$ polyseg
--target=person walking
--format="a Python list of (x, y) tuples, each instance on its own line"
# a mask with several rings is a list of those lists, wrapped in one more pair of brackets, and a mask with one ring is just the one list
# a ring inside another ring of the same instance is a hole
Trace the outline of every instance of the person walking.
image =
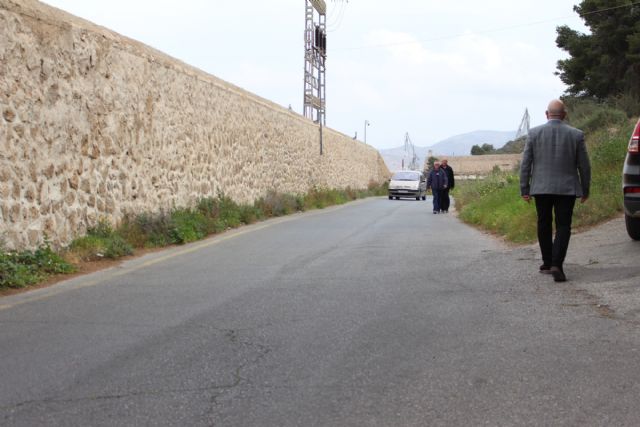
[(435, 161), (433, 169), (429, 173), (427, 183), (427, 190), (430, 189), (432, 190), (433, 200), (433, 213), (436, 214), (440, 213), (441, 209), (441, 199), (442, 191), (448, 188), (448, 184), (447, 177), (446, 173), (440, 167), (440, 161)]
[(454, 173), (452, 168), (448, 164), (448, 159), (444, 158), (441, 162), (441, 168), (446, 174), (448, 183), (447, 188), (442, 191), (441, 198), (442, 196), (441, 204), (441, 208), (444, 213), (448, 213), (450, 205), (450, 200), (449, 191), (453, 189), (455, 185)]
[[(591, 176), (591, 169), (584, 138), (583, 132), (566, 124), (564, 120), (567, 114), (565, 106), (561, 100), (553, 100), (549, 103), (546, 113), (547, 123), (530, 130), (526, 141), (521, 164), (520, 177), (521, 196), (527, 203), (534, 196), (537, 215), (537, 235), (543, 262), (539, 269), (543, 273), (551, 273), (555, 282), (563, 282), (567, 280), (563, 267), (570, 239), (572, 217), (576, 198), (580, 198), (582, 203), (586, 202), (589, 196)], [(554, 239), (552, 222), (554, 214), (556, 230)]]

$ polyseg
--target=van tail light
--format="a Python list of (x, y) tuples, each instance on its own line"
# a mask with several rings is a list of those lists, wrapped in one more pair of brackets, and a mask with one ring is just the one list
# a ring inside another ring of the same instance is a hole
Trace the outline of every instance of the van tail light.
[(629, 142), (628, 148), (628, 152), (631, 153), (639, 153), (640, 128), (640, 120), (639, 120), (635, 127), (634, 131)]
[(623, 191), (624, 191), (624, 194), (640, 194), (640, 187), (625, 187)]

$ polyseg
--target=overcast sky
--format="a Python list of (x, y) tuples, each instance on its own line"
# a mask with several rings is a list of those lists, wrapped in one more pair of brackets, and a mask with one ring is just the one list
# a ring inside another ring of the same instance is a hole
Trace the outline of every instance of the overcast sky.
[[(577, 0), (395, 0), (350, 0), (346, 2), (327, 0), (328, 37), (327, 82), (327, 126), (362, 140), (365, 119), (371, 123), (367, 130), (367, 142), (379, 149), (401, 146), (407, 131), (415, 145), (427, 146), (451, 136), (477, 130), (516, 130), (527, 106), (531, 115), (532, 126), (543, 123), (547, 102), (563, 93), (565, 87), (555, 74), (557, 60), (566, 57), (555, 45), (555, 27), (565, 24), (584, 32), (582, 21), (571, 9)], [(286, 107), (302, 112), (304, 49), (304, 0), (182, 0), (178, 2), (166, 0), (45, 0), (50, 4), (152, 46), (203, 70)]]

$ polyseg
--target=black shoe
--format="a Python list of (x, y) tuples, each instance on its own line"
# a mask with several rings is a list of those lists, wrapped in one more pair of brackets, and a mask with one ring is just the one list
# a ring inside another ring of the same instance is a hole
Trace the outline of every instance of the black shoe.
[(434, 210), (433, 213), (434, 214), (438, 214), (438, 211)]
[(542, 264), (539, 268), (539, 272), (545, 274), (551, 274), (551, 266), (546, 264)]
[(550, 270), (555, 282), (565, 282), (567, 279), (565, 274), (564, 273), (562, 268), (560, 267), (553, 266)]

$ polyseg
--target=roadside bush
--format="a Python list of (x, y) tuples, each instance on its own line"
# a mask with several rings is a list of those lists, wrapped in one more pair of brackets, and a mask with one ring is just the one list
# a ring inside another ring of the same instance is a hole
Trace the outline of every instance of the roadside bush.
[(274, 217), (286, 215), (297, 211), (298, 203), (296, 196), (289, 194), (284, 194), (271, 191), (266, 194), (266, 196), (260, 199), (254, 204), (264, 213), (265, 217)]
[(228, 228), (235, 228), (241, 225), (242, 223), (240, 206), (230, 198), (225, 196), (220, 196), (218, 200), (219, 205), (220, 219)]
[(207, 235), (209, 222), (203, 214), (195, 210), (188, 209), (175, 209), (171, 214), (171, 228), (170, 233), (171, 239), (171, 243), (182, 244), (198, 240), (203, 238)]
[(162, 247), (171, 244), (171, 232), (172, 228), (171, 215), (163, 211), (154, 214), (150, 213), (143, 213), (133, 216), (127, 214), (118, 228), (118, 234), (122, 236), (128, 243), (137, 248), (150, 247)]
[(123, 236), (114, 231), (110, 223), (105, 219), (101, 219), (96, 226), (87, 229), (87, 235), (73, 240), (69, 246), (67, 252), (67, 256), (72, 259), (77, 259), (83, 261), (94, 261), (103, 258), (108, 258), (113, 259), (132, 254), (133, 250), (131, 244), (125, 240)]
[(264, 219), (264, 214), (261, 209), (255, 206), (243, 205), (240, 208), (240, 219), (242, 223), (247, 224), (251, 224), (263, 219)]
[(587, 136), (593, 133), (601, 131), (611, 127), (625, 126), (628, 121), (628, 117), (624, 110), (617, 108), (611, 103), (605, 103), (596, 101), (591, 99), (577, 98), (565, 98), (564, 100), (569, 112), (567, 119), (568, 123), (584, 131)]
[(6, 252), (0, 250), (0, 289), (13, 288), (20, 288), (35, 284), (45, 279), (52, 274), (57, 274), (70, 273), (75, 270), (73, 266), (52, 250), (48, 242), (46, 242), (34, 251), (23, 251), (19, 252), (13, 251)]
[(104, 256), (107, 258), (114, 259), (125, 256), (133, 254), (133, 248), (122, 236), (115, 234), (110, 237), (105, 239)]
[(103, 239), (96, 236), (86, 235), (73, 240), (69, 246), (67, 256), (74, 261), (93, 261), (104, 257), (105, 248)]

